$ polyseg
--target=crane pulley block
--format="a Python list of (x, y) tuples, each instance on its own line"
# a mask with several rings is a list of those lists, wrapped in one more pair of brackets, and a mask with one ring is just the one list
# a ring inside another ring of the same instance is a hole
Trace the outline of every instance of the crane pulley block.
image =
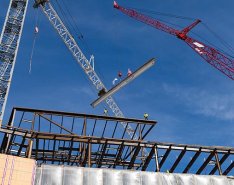
[(35, 2), (33, 6), (34, 8), (38, 8), (40, 5), (44, 6), (47, 1), (48, 3), (48, 0), (35, 0)]

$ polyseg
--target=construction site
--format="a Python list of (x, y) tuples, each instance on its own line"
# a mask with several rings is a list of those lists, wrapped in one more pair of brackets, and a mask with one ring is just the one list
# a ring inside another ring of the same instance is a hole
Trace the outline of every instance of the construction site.
[[(231, 45), (233, 40), (225, 41), (223, 37), (229, 38), (234, 22), (225, 21), (232, 4), (217, 3), (206, 10), (206, 4), (200, 5), (179, 0), (177, 6), (168, 8), (169, 2), (156, 3), (150, 2), (102, 2), (94, 0), (81, 1), (65, 0), (11, 0), (1, 2), (0, 23), (2, 27), (0, 39), (0, 185), (234, 185), (234, 144), (233, 140), (234, 126), (234, 88), (233, 84), (234, 76), (234, 50)], [(222, 38), (203, 22), (204, 18), (212, 24), (217, 8), (226, 12), (217, 18), (220, 24), (213, 23), (217, 30), (222, 27)], [(199, 19), (174, 15), (175, 11), (183, 15), (200, 16)], [(155, 12), (156, 9), (168, 9), (168, 13)], [(215, 38), (219, 40), (214, 43), (209, 42)], [(203, 28), (207, 28), (207, 34)]]

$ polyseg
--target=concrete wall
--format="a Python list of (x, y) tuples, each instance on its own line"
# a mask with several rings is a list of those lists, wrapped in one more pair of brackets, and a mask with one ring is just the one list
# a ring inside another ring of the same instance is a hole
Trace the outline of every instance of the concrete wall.
[(0, 154), (0, 184), (3, 185), (32, 185), (34, 181), (36, 167), (36, 163), (35, 160), (23, 158), (7, 155)]

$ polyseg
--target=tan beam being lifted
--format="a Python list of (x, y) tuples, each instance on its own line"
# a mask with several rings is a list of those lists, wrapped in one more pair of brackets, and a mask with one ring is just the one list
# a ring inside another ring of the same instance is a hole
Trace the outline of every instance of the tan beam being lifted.
[(106, 92), (102, 95), (90, 105), (94, 108), (103, 101), (107, 98), (115, 93), (126, 85), (130, 82), (136, 78), (144, 72), (155, 64), (155, 58), (153, 58), (151, 59), (146, 63), (134, 72), (129, 76), (127, 77), (122, 81), (118, 84), (112, 88), (107, 92)]

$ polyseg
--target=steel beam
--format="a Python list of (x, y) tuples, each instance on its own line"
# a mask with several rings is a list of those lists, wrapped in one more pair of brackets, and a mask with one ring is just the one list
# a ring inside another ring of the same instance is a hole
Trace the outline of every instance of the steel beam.
[(146, 63), (134, 72), (119, 83), (108, 91), (103, 95), (101, 96), (96, 100), (90, 105), (94, 108), (99, 104), (106, 99), (111, 96), (125, 86), (140, 75), (151, 67), (155, 64), (155, 59), (153, 59), (155, 58), (151, 59)]
[(153, 155), (155, 151), (155, 147), (152, 147), (152, 148), (149, 154), (146, 159), (144, 164), (143, 165), (141, 170), (144, 171), (146, 170), (149, 164), (152, 159)]
[[(231, 155), (227, 153), (228, 154), (224, 154), (220, 160), (220, 162), (219, 160), (220, 168), (221, 166), (226, 159)], [(209, 174), (210, 175), (212, 175), (216, 172), (218, 168), (217, 163), (214, 168), (213, 168)]]
[(140, 151), (141, 149), (140, 144), (139, 142), (138, 146), (135, 147), (135, 151), (132, 157), (131, 158), (130, 165), (129, 163), (128, 169), (133, 169), (131, 168), (135, 166), (134, 165), (136, 158)]
[(183, 150), (182, 150), (180, 154), (174, 163), (169, 171), (171, 173), (173, 173), (175, 169), (185, 154), (186, 152), (186, 148)]
[(214, 156), (216, 151), (215, 149), (214, 151), (210, 153), (210, 154), (205, 161), (201, 166), (196, 173), (197, 174), (201, 174), (201, 173), (211, 160)]
[(231, 163), (223, 173), (223, 175), (228, 175), (230, 171), (234, 168), (234, 161), (231, 162)]
[(164, 154), (162, 159), (159, 164), (160, 169), (161, 169), (163, 165), (171, 151), (171, 146), (166, 150), (165, 154)]
[(197, 159), (201, 153), (200, 149), (199, 151), (196, 152), (193, 157), (190, 161), (188, 165), (187, 165), (183, 171), (183, 173), (185, 173), (189, 172), (189, 171), (191, 167)]

